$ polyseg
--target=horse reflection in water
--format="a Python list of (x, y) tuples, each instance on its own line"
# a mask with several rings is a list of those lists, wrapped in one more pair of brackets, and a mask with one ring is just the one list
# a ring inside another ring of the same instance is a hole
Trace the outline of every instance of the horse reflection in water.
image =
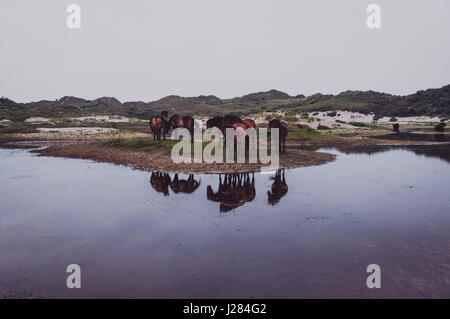
[(169, 194), (169, 186), (171, 182), (171, 180), (169, 174), (165, 173), (157, 172), (152, 172), (150, 180), (150, 182), (153, 188), (158, 192), (160, 192), (164, 194), (164, 196), (168, 196)]
[(194, 175), (190, 174), (187, 180), (181, 179), (179, 179), (178, 174), (175, 174), (174, 178), (170, 184), (171, 190), (175, 193), (183, 193), (190, 194), (194, 192), (200, 186), (200, 182), (194, 179)]
[(283, 197), (287, 194), (288, 190), (288, 186), (286, 182), (285, 175), (285, 170), (283, 169), (279, 169), (281, 170), (278, 170), (273, 178), (274, 181), (272, 185), (271, 189), (272, 190), (267, 192), (268, 198), (268, 203), (272, 205), (274, 205), (278, 203), (282, 197)]
[(178, 174), (175, 174), (173, 181), (168, 173), (152, 172), (150, 180), (151, 185), (156, 191), (164, 194), (164, 196), (169, 196), (169, 187), (175, 194), (182, 193), (191, 194), (200, 186), (200, 182), (194, 179), (194, 175), (190, 174), (187, 180), (179, 178)]
[(214, 192), (211, 186), (207, 186), (207, 199), (216, 202), (220, 202), (220, 212), (227, 212), (245, 204), (247, 202), (253, 201), (256, 195), (254, 174), (252, 172), (252, 177), (251, 179), (249, 173), (244, 173), (242, 174), (225, 174), (223, 181), (222, 180), (222, 175), (219, 173), (219, 185), (218, 192)]

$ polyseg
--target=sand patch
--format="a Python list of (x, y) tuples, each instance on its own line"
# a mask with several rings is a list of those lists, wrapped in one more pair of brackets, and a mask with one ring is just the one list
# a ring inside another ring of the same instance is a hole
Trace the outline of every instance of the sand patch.
[(46, 123), (51, 121), (50, 119), (42, 117), (31, 117), (26, 119), (25, 118), (25, 123), (37, 124), (42, 123)]
[(102, 122), (119, 123), (123, 123), (134, 122), (138, 121), (138, 119), (125, 117), (123, 116), (118, 116), (106, 115), (104, 116), (95, 116), (81, 117), (71, 118), (72, 121), (85, 122)]

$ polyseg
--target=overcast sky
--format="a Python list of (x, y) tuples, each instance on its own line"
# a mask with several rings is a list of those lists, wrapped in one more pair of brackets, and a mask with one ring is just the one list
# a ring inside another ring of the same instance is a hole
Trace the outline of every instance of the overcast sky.
[[(450, 0), (444, 0), (167, 0), (38, 0), (0, 0), (0, 94), (19, 102), (59, 98), (65, 95), (72, 95), (90, 99), (102, 96), (114, 96), (123, 101), (151, 101), (171, 94), (190, 96), (214, 94), (222, 99), (274, 88), (291, 94), (336, 93), (347, 90), (374, 90), (397, 94), (409, 94), (421, 89), (443, 86), (450, 83)], [(382, 29), (368, 29), (366, 25), (366, 8), (371, 2), (381, 5)], [(80, 4), (82, 10), (80, 30), (69, 30), (66, 25), (66, 7), (72, 3)]]

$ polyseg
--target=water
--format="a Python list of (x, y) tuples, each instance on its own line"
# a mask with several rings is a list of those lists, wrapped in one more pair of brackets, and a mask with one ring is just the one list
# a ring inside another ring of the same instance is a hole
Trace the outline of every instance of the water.
[[(222, 184), (219, 191), (219, 175), (175, 175), (153, 174), (124, 167), (81, 160), (37, 157), (24, 150), (0, 150), (0, 297), (71, 297), (218, 298), (244, 298), (383, 297), (450, 297), (450, 199), (449, 194), (450, 174), (449, 145), (403, 148), (353, 148), (323, 150), (337, 155), (337, 160), (326, 165), (288, 170), (278, 176), (255, 174), (240, 176), (221, 176)], [(66, 289), (66, 265), (78, 263), (82, 270), (82, 289)], [(366, 288), (366, 266), (373, 263), (381, 265), (382, 289)]]
[(409, 132), (392, 133), (378, 136), (372, 137), (385, 140), (404, 141), (421, 142), (438, 142), (436, 143), (450, 142), (450, 135), (445, 133), (441, 133), (433, 132), (435, 133), (428, 132), (424, 130), (423, 133)]

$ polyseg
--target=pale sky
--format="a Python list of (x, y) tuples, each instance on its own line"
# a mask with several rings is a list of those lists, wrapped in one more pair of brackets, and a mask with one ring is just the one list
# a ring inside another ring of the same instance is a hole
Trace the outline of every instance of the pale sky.
[[(450, 0), (170, 0), (38, 0), (0, 0), (0, 94), (19, 102), (54, 99), (69, 95), (90, 99), (102, 96), (114, 96), (123, 101), (150, 101), (169, 95), (193, 96), (214, 94), (222, 99), (275, 88), (290, 94), (338, 93), (347, 90), (373, 90), (396, 94), (409, 94), (421, 89), (440, 87), (450, 83)], [(72, 3), (81, 5), (81, 30), (69, 30), (66, 25), (66, 7)], [(382, 29), (368, 29), (366, 7), (373, 2), (381, 6)]]

